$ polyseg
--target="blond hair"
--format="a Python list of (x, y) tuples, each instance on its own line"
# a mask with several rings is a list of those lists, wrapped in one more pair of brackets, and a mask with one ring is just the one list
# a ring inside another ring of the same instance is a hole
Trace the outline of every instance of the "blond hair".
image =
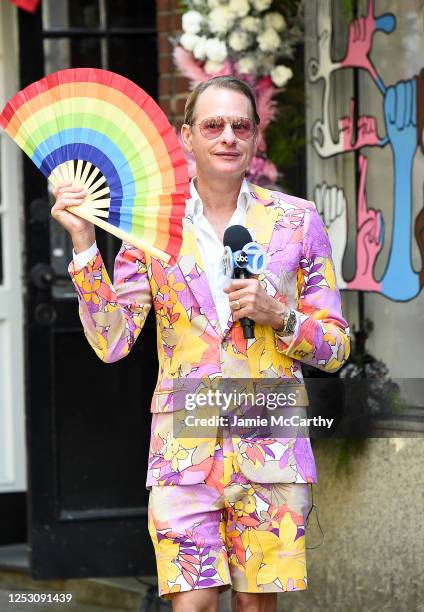
[(251, 104), (253, 117), (252, 118), (256, 125), (259, 125), (260, 119), (257, 111), (255, 95), (251, 87), (244, 81), (233, 76), (217, 76), (198, 84), (190, 94), (186, 102), (184, 112), (184, 124), (193, 125), (194, 121), (194, 116), (196, 104), (199, 97), (206, 89), (212, 86), (219, 88), (224, 88), (240, 92), (248, 98)]

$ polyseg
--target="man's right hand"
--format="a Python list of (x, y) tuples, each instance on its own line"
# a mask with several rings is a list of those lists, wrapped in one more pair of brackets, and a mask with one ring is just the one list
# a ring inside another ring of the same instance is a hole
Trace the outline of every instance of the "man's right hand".
[(82, 187), (74, 186), (70, 182), (61, 184), (52, 192), (57, 200), (51, 210), (51, 216), (68, 231), (72, 240), (75, 252), (78, 253), (90, 247), (96, 241), (94, 224), (66, 210), (67, 206), (75, 206), (83, 203), (87, 193)]

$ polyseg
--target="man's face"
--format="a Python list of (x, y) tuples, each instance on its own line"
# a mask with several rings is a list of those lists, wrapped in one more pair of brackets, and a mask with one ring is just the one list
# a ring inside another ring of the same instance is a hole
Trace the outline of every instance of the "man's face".
[(198, 174), (205, 176), (237, 179), (243, 176), (256, 150), (256, 134), (246, 140), (239, 139), (235, 136), (229, 122), (225, 123), (225, 128), (221, 135), (210, 141), (200, 133), (198, 124), (204, 119), (212, 117), (223, 116), (227, 118), (247, 117), (253, 119), (251, 103), (245, 95), (238, 91), (210, 86), (198, 97), (194, 113), (194, 125), (190, 126), (184, 124), (181, 131), (185, 148), (194, 155)]

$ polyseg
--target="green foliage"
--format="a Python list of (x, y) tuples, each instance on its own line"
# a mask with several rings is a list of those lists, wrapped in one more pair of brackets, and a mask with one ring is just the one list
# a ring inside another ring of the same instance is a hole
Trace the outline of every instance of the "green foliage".
[(351, 21), (354, 17), (355, 1), (356, 1), (359, 16), (360, 15), (367, 15), (367, 0), (346, 0), (342, 0), (343, 10), (345, 16), (347, 21)]
[[(297, 15), (303, 4), (303, 0), (274, 0), (271, 9), (274, 11), (280, 12), (287, 16), (292, 16)], [(177, 5), (184, 10), (188, 10), (190, 6), (190, 0), (177, 0)], [(198, 8), (197, 6), (192, 8)], [(225, 1), (223, 4), (225, 5)]]
[(275, 0), (272, 6), (272, 10), (283, 13), (286, 16), (293, 16), (297, 15), (300, 9), (302, 8), (303, 0)]
[[(352, 411), (359, 408), (362, 422), (365, 427), (365, 431), (372, 433), (373, 422), (375, 418), (398, 415), (410, 405), (401, 397), (401, 390), (398, 384), (390, 378), (388, 369), (385, 363), (377, 359), (366, 350), (365, 342), (374, 329), (374, 324), (370, 319), (365, 318), (362, 329), (353, 332), (354, 337), (353, 350), (350, 358), (338, 373), (339, 377), (347, 381), (356, 381), (360, 384), (349, 387), (349, 392), (346, 396), (346, 413), (352, 415)], [(362, 437), (351, 437), (336, 440), (334, 446), (337, 452), (337, 458), (335, 464), (336, 474), (344, 472), (348, 476), (352, 470), (351, 459), (365, 451), (367, 439)], [(361, 390), (360, 381), (367, 381), (365, 386)]]
[(367, 439), (344, 438), (335, 440), (335, 445), (337, 452), (337, 457), (335, 467), (336, 475), (340, 476), (342, 475), (349, 476), (352, 472), (352, 458), (360, 455), (365, 451)]
[(350, 21), (353, 17), (354, 0), (342, 0), (344, 14), (347, 20)]
[(277, 98), (279, 102), (279, 114), (276, 120), (271, 123), (266, 133), (266, 139), (268, 147), (268, 156), (276, 165), (278, 169), (283, 169), (288, 166), (293, 164), (296, 158), (296, 152), (304, 147), (306, 142), (305, 135), (305, 123), (304, 116), (299, 114), (295, 106), (286, 99), (282, 99), (285, 94), (280, 94)]
[[(306, 142), (305, 123), (305, 99), (303, 57), (301, 46), (295, 49), (295, 60), (284, 63), (293, 70), (293, 76), (284, 89), (276, 97), (278, 113), (276, 118), (268, 127), (265, 136), (267, 144), (267, 155), (276, 166), (278, 170), (287, 178), (292, 171), (296, 174), (296, 167), (299, 162), (299, 157), (303, 157)], [(292, 188), (284, 181), (284, 189)]]
[(189, 5), (187, 0), (177, 0), (177, 7), (181, 13), (184, 13), (188, 11), (189, 9)]

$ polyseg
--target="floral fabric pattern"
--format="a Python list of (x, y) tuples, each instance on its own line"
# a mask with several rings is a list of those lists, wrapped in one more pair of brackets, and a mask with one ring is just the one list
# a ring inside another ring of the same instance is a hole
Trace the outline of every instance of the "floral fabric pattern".
[[(157, 325), (159, 373), (150, 408), (153, 415), (147, 487), (156, 484), (204, 484), (212, 465), (214, 440), (197, 439), (197, 445), (190, 447), (193, 441), (173, 439), (172, 423), (166, 415), (182, 408), (174, 398), (173, 387), (186, 378), (212, 382), (220, 378), (268, 378), (303, 383), (301, 363), (307, 363), (328, 372), (336, 372), (350, 355), (349, 326), (342, 316), (340, 294), (336, 284), (330, 244), (325, 226), (312, 202), (249, 184), (251, 198), (246, 217), (246, 225), (267, 253), (267, 270), (257, 277), (268, 294), (295, 309), (297, 321), (295, 332), (288, 344), (269, 326), (255, 325), (255, 339), (245, 340), (239, 322), (233, 323), (231, 314), (225, 328), (221, 328), (197, 243), (193, 221), (188, 214), (184, 220), (181, 254), (174, 265), (166, 264), (124, 242), (116, 258), (112, 283), (99, 252), (79, 271), (70, 262), (69, 271), (78, 295), (80, 316), (87, 339), (99, 358), (108, 363), (119, 360), (128, 354), (142, 329), (149, 311), (154, 306)], [(243, 440), (233, 440), (239, 448), (241, 472), (256, 482), (316, 482), (316, 468), (309, 439), (281, 440), (277, 438), (265, 443), (259, 439), (252, 441), (248, 450)]]
[(172, 593), (218, 586), (223, 591), (231, 585), (236, 590), (250, 592), (279, 592), (307, 589), (305, 549), (305, 521), (309, 504), (308, 484), (260, 484), (247, 480), (238, 468), (237, 453), (230, 437), (217, 437), (212, 469), (204, 484), (180, 486), (153, 487), (149, 497), (148, 520), (149, 531), (154, 545), (157, 563), (159, 595), (166, 598)]

